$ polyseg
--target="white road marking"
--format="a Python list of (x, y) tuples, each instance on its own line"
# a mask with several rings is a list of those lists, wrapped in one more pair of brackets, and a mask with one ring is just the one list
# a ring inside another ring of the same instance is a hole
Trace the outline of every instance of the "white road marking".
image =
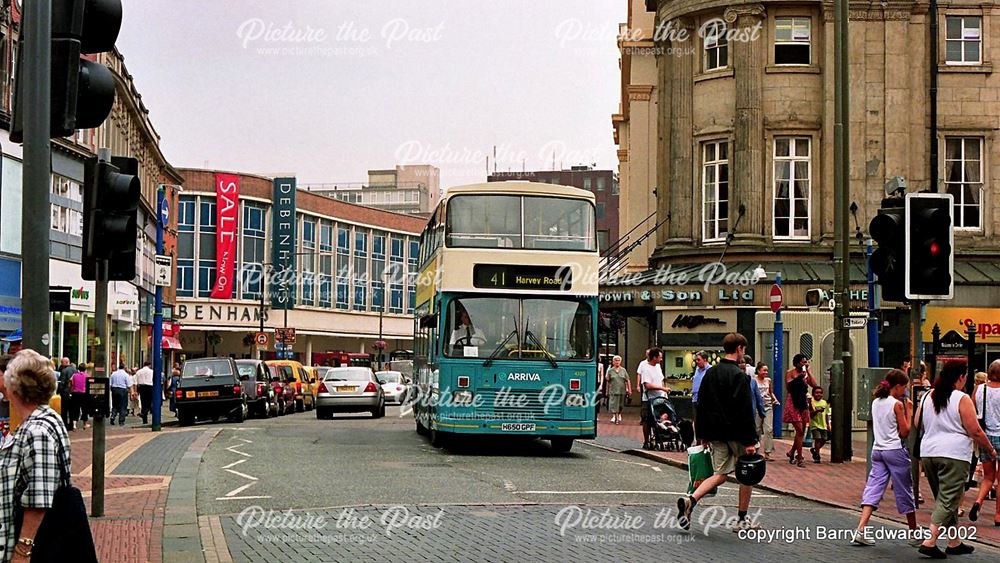
[[(231, 468), (242, 463), (246, 462), (248, 458), (254, 457), (250, 454), (236, 449), (239, 445), (233, 445), (226, 448), (226, 450), (244, 457), (245, 458), (233, 462), (221, 468), (230, 473), (251, 481), (227, 493), (222, 497), (217, 497), (216, 500), (249, 499), (255, 499), (270, 498), (270, 496), (260, 496), (238, 497), (239, 494), (258, 482), (258, 478), (248, 474), (237, 471)], [(234, 440), (238, 440), (246, 444), (252, 444), (252, 441), (243, 438), (233, 437)]]
[(226, 471), (249, 480), (256, 481), (259, 479), (257, 478), (249, 475), (230, 469), (225, 469)]
[(512, 482), (508, 480), (504, 480), (504, 487), (506, 491), (512, 492), (516, 491), (516, 487), (515, 486)]
[(231, 491), (224, 496), (228, 497), (232, 497), (237, 495), (255, 484), (255, 482), (250, 482), (235, 489)]
[(226, 450), (243, 456), (248, 458), (253, 457), (253, 456), (247, 453), (233, 449), (238, 446), (231, 446), (226, 448)]
[(654, 471), (658, 472), (662, 472), (662, 468), (645, 463), (612, 458), (611, 461), (614, 461), (629, 464), (642, 466), (650, 468)]

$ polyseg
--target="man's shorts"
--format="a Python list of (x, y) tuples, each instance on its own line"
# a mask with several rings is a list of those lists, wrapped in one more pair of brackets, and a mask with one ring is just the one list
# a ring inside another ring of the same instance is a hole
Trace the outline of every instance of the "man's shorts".
[(811, 430), (813, 440), (821, 440), (825, 441), (828, 440), (828, 434), (827, 430), (823, 429), (817, 429), (815, 428)]
[(641, 401), (640, 416), (640, 421), (643, 423), (647, 423), (651, 422), (650, 419), (650, 410), (648, 401)]
[(737, 459), (746, 452), (746, 447), (739, 442), (735, 441), (724, 442), (722, 441), (711, 441), (710, 444), (714, 475), (727, 475), (735, 471)]

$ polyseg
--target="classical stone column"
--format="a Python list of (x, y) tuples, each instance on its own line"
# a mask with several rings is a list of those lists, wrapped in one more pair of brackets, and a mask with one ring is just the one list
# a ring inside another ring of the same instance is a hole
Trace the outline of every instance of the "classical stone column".
[(670, 137), (669, 210), (670, 216), (668, 245), (690, 244), (693, 239), (693, 223), (698, 220), (693, 217), (692, 201), (695, 188), (693, 176), (692, 145), (693, 126), (692, 117), (693, 106), (692, 91), (696, 49), (689, 49), (698, 42), (693, 20), (686, 18), (678, 18), (673, 21), (675, 30), (685, 30), (686, 41), (672, 41), (673, 52), (666, 57), (671, 68), (670, 93)]
[[(739, 226), (739, 235), (736, 240), (760, 239), (764, 237), (764, 211), (768, 206), (764, 199), (764, 158), (766, 154), (761, 100), (763, 76), (763, 66), (766, 58), (764, 34), (761, 30), (753, 40), (731, 41), (729, 45), (735, 80), (735, 112), (733, 162), (730, 186), (729, 225), (734, 225), (738, 215), (738, 210), (741, 203), (746, 206), (746, 213)], [(761, 4), (747, 4), (728, 8), (723, 15), (728, 29), (751, 30), (763, 24), (765, 10)], [(742, 40), (747, 34), (734, 34)]]
[[(670, 158), (671, 120), (671, 89), (672, 61), (669, 55), (670, 41), (657, 37), (655, 45), (656, 49), (657, 87), (657, 141), (655, 153), (656, 165), (656, 185), (649, 189), (656, 189), (656, 222), (666, 221), (659, 228), (656, 234), (656, 248), (662, 247), (666, 241), (672, 220), (666, 220), (670, 214), (670, 201), (671, 187), (670, 172), (672, 168)], [(660, 21), (658, 17), (655, 29), (659, 29)]]

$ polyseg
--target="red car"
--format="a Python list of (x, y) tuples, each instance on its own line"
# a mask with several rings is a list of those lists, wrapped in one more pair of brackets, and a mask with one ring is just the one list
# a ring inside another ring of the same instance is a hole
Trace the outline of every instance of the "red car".
[(285, 384), (278, 367), (273, 365), (267, 365), (270, 378), (270, 384), (278, 401), (277, 415), (283, 415), (296, 412), (296, 391), (294, 386)]

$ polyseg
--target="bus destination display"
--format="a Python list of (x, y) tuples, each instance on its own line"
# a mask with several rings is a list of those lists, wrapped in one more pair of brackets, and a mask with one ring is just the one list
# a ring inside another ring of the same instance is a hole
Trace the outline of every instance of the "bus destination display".
[(475, 288), (566, 291), (572, 288), (572, 278), (570, 268), (563, 266), (538, 266), (475, 264), (473, 274), (473, 284)]

